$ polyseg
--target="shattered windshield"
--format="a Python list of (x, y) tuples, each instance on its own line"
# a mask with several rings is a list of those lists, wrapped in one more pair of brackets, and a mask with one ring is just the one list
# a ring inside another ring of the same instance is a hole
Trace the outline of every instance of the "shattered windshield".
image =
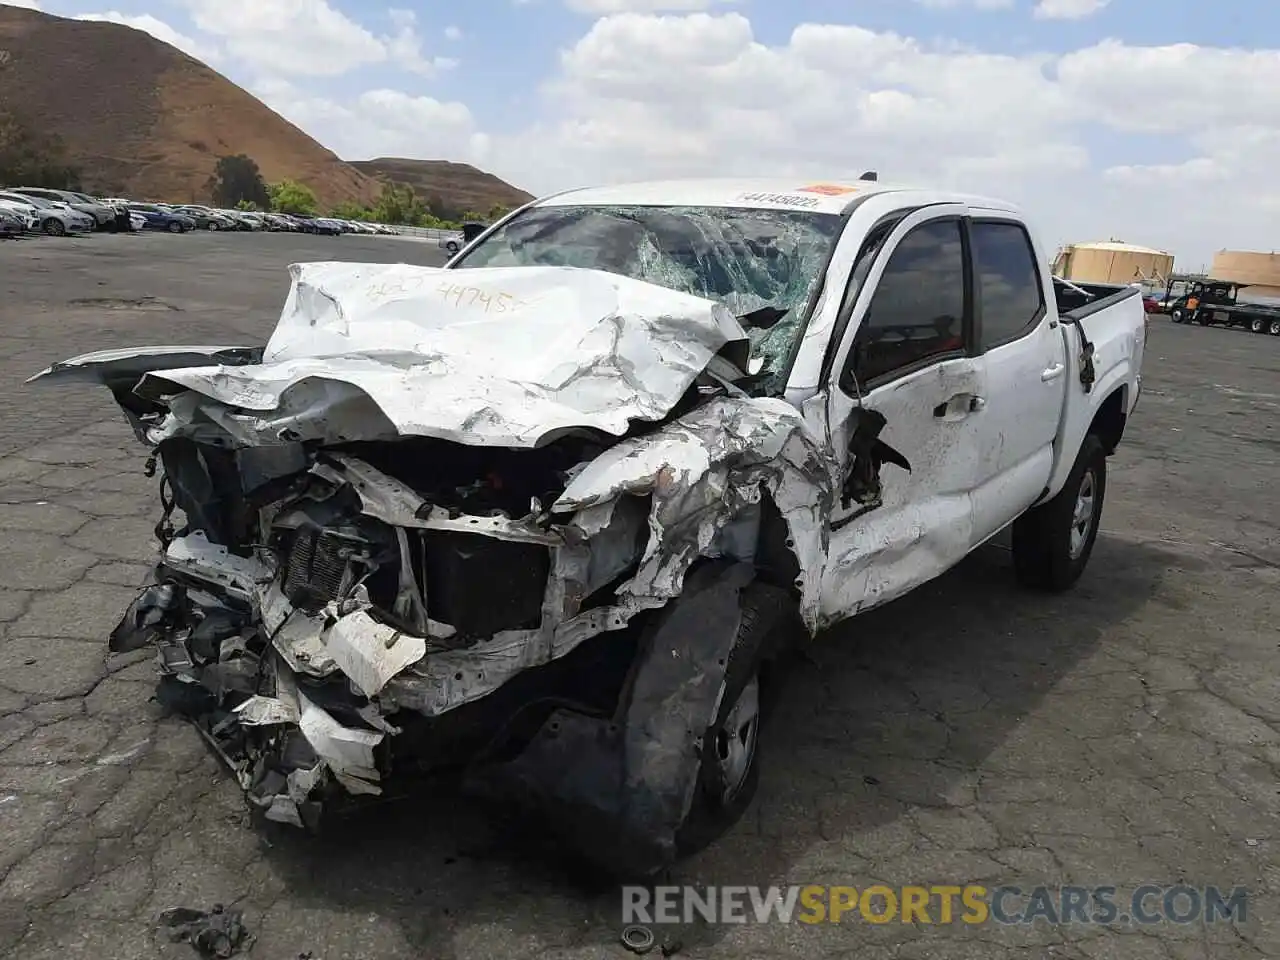
[(840, 227), (839, 215), (800, 211), (741, 208), (652, 206), (553, 206), (531, 208), (493, 233), (455, 267), (566, 266), (607, 271), (724, 303), (738, 318), (767, 307), (785, 313), (767, 328), (744, 323), (752, 342), (752, 368), (760, 367), (755, 393), (780, 391), (791, 351), (802, 324), (806, 307)]

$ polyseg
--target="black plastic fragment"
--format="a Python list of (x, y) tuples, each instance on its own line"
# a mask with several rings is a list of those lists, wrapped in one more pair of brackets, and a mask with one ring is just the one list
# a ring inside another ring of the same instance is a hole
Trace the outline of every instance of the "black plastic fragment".
[(183, 603), (185, 592), (181, 585), (174, 583), (163, 583), (150, 586), (143, 590), (130, 606), (109, 637), (109, 651), (116, 653), (125, 653), (154, 644), (167, 632), (167, 626)]
[(233, 957), (243, 948), (250, 946), (253, 941), (242, 921), (242, 914), (240, 910), (217, 904), (209, 911), (186, 907), (174, 907), (161, 912), (157, 922), (167, 933), (171, 941), (189, 943), (202, 957), (223, 960)]

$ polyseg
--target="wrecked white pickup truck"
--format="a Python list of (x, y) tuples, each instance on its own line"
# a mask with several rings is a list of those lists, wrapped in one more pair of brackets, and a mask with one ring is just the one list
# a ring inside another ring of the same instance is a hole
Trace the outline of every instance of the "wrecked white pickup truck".
[(910, 591), (1011, 525), (1016, 574), (1030, 586), (1064, 590), (1076, 581), (1091, 554), (1105, 493), (1106, 466), (1138, 398), (1145, 329), (1139, 290), (1057, 282), (1018, 211), (1000, 202), (882, 185), (693, 180), (569, 192), (528, 205), (490, 228), (443, 268), (345, 263), (295, 264), (292, 289), (266, 348), (170, 347), (91, 354), (56, 364), (34, 378), (88, 378), (108, 385), (161, 472), (156, 575), (110, 637), (111, 650), (158, 647), (161, 699), (193, 719), (268, 818), (314, 828), (323, 811), (435, 769), (460, 769), (464, 788), (536, 814), (614, 869), (649, 871), (704, 843), (741, 814), (757, 782), (759, 729), (790, 652), (819, 629)]

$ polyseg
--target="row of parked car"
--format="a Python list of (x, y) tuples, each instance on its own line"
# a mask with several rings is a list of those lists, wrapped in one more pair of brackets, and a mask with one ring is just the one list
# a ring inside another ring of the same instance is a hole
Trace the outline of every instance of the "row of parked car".
[(278, 213), (262, 213), (216, 208), (195, 204), (179, 205), (140, 202), (124, 198), (99, 198), (73, 191), (26, 187), (0, 188), (0, 238), (39, 233), (56, 236), (97, 231), (126, 231), (158, 230), (179, 234), (197, 230), (296, 232), (335, 236), (349, 233), (394, 235), (399, 232), (391, 226), (323, 217), (304, 217)]

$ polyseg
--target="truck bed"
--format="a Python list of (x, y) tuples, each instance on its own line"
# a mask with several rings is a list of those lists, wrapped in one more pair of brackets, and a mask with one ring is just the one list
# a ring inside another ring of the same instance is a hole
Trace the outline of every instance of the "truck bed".
[(1137, 286), (1093, 283), (1077, 283), (1054, 277), (1054, 289), (1058, 312), (1064, 319), (1081, 319), (1122, 301), (1128, 297), (1141, 296), (1141, 289)]
[(1081, 444), (1103, 409), (1114, 403), (1115, 416), (1121, 425), (1134, 406), (1141, 387), (1140, 371), (1145, 345), (1146, 318), (1139, 286), (1098, 284), (1075, 284), (1053, 277), (1054, 289), (1066, 348), (1068, 389), (1053, 474), (1045, 499), (1061, 490), (1065, 483)]

